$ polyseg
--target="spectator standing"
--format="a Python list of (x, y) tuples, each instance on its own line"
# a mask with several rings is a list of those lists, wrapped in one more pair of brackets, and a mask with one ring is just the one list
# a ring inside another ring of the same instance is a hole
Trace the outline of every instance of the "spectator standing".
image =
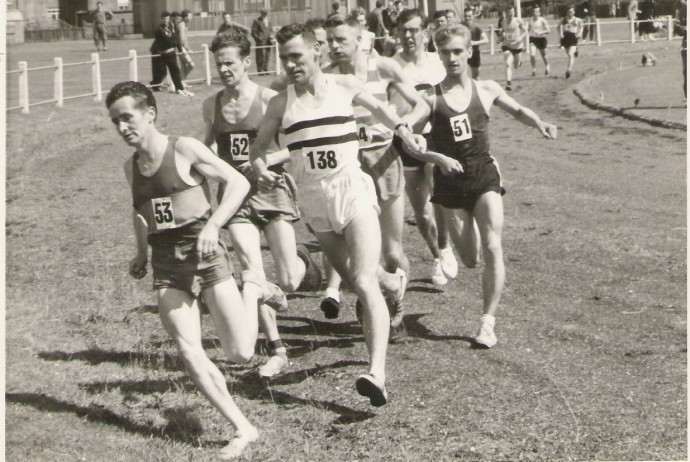
[(379, 54), (383, 54), (384, 50), (385, 36), (388, 32), (388, 31), (384, 24), (382, 12), (382, 7), (383, 3), (381, 0), (377, 0), (375, 4), (376, 6), (369, 14), (367, 21), (367, 27), (369, 31), (373, 33), (376, 38), (374, 41), (374, 48)]
[(107, 21), (113, 18), (113, 13), (109, 10), (104, 10), (102, 2), (98, 2), (96, 11), (92, 12), (93, 30), (93, 38), (97, 51), (100, 51), (99, 42), (103, 44), (103, 50), (107, 52)]
[(180, 53), (180, 58), (181, 80), (186, 80), (189, 74), (195, 66), (190, 54), (191, 49), (190, 48), (187, 31), (188, 31), (187, 26), (191, 12), (188, 10), (183, 10), (178, 17), (178, 21), (175, 30), (177, 35), (178, 47)]
[(361, 26), (360, 47), (363, 53), (368, 54), (370, 53), (372, 49), (373, 41), (375, 37), (373, 33), (367, 30), (366, 25), (366, 10), (362, 7), (358, 7), (351, 15), (356, 18)]
[(180, 76), (180, 70), (177, 60), (177, 41), (175, 32), (171, 20), (171, 16), (169, 12), (165, 11), (161, 14), (162, 22), (154, 32), (154, 41), (149, 49), (152, 54), (152, 75), (153, 79), (150, 83), (153, 91), (160, 91), (162, 83), (166, 76), (166, 68), (169, 73), (174, 85), (176, 93), (185, 96), (193, 96), (193, 93), (186, 91), (183, 86)]
[(639, 31), (640, 35), (643, 41), (649, 39), (654, 40), (653, 34), (657, 31), (652, 20), (656, 17), (655, 4), (654, 0), (644, 0), (640, 3), (639, 10), (639, 20), (640, 18)]
[(452, 25), (456, 23), (456, 19), (457, 20), (455, 11), (449, 9), (447, 10), (446, 11), (446, 17), (449, 25)]
[(249, 33), (250, 29), (243, 25), (232, 21), (231, 13), (225, 12), (223, 14), (223, 21), (220, 26), (216, 34), (219, 34), (233, 27), (238, 27), (247, 33)]
[(331, 13), (328, 14), (327, 19), (336, 16), (341, 15), (340, 10), (340, 3), (336, 1), (332, 3), (332, 9)]
[(256, 64), (259, 75), (268, 75), (268, 63), (271, 51), (270, 46), (272, 45), (273, 41), (271, 34), (271, 26), (268, 17), (269, 9), (260, 9), (260, 16), (253, 21), (251, 31), (251, 35), (255, 42), (256, 50)]

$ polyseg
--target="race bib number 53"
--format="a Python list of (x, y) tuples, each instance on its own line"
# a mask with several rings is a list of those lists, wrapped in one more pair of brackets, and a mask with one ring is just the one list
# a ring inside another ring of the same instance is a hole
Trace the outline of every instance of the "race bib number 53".
[(162, 197), (160, 198), (155, 198), (151, 199), (153, 210), (153, 217), (155, 224), (157, 230), (161, 230), (173, 228), (175, 225), (174, 212), (171, 199), (168, 197)]
[(303, 153), (306, 171), (313, 174), (317, 174), (328, 173), (335, 170), (338, 166), (338, 164), (335, 151), (331, 150), (310, 150), (304, 149)]
[(464, 141), (472, 138), (472, 132), (469, 120), (467, 114), (460, 114), (456, 116), (449, 119), (449, 120), (454, 138), (455, 141)]

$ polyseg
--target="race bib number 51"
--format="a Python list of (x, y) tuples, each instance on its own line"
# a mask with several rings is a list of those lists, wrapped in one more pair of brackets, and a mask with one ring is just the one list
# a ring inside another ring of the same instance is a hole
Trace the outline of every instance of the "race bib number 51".
[(229, 134), (229, 143), (230, 153), (234, 161), (238, 162), (242, 162), (249, 161), (249, 139), (247, 134)]
[(155, 224), (157, 230), (169, 229), (175, 227), (174, 212), (171, 199), (168, 197), (163, 197), (159, 198), (155, 198), (151, 199), (153, 210), (153, 217)]
[(460, 114), (456, 116), (449, 119), (449, 120), (454, 138), (455, 141), (464, 141), (472, 138), (472, 132), (469, 120), (467, 114)]
[(304, 149), (303, 153), (306, 171), (313, 174), (317, 174), (328, 173), (335, 170), (338, 166), (338, 164), (335, 151), (331, 150), (310, 150)]

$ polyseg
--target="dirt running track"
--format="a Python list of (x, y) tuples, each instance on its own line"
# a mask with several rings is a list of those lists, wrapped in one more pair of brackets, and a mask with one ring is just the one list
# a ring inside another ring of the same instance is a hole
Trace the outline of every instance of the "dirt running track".
[[(389, 347), (388, 377), (392, 404), (374, 412), (355, 393), (353, 383), (365, 360), (361, 334), (353, 315), (354, 295), (345, 293), (345, 309), (337, 323), (323, 322), (316, 294), (296, 294), (280, 324), (293, 363), (288, 374), (267, 387), (254, 378), (252, 367), (221, 364), (238, 403), (263, 432), (262, 443), (248, 452), (248, 460), (675, 460), (687, 459), (686, 414), (686, 133), (658, 128), (588, 110), (572, 95), (573, 82), (559, 78), (517, 79), (513, 96), (559, 127), (559, 140), (548, 141), (495, 110), (491, 147), (500, 164), (506, 187), (504, 244), (508, 278), (497, 321), (498, 346), (487, 352), (467, 348), (480, 314), (480, 272), (461, 269), (458, 280), (438, 290), (428, 282), (429, 254), (415, 229), (406, 225), (405, 243), (413, 269), (406, 305), (410, 343)], [(186, 378), (155, 316), (149, 278), (139, 283), (127, 278), (125, 267), (133, 252), (128, 195), (120, 166), (129, 154), (110, 125), (103, 108), (87, 103), (69, 105), (62, 110), (35, 109), (30, 116), (9, 115), (7, 162), (7, 331), (6, 460), (212, 460), (213, 452), (228, 438), (227, 430)], [(167, 133), (201, 134), (200, 104), (209, 91), (199, 87), (193, 100), (162, 94), (159, 124)], [(638, 60), (638, 50), (621, 49), (591, 53), (579, 61), (575, 79), (613, 59)], [(203, 336), (213, 358), (223, 358), (207, 326)], [(487, 58), (484, 77), (499, 77), (498, 57)], [(560, 75), (565, 60), (554, 52), (554, 74)], [(300, 224), (298, 234), (302, 241), (312, 240)]]

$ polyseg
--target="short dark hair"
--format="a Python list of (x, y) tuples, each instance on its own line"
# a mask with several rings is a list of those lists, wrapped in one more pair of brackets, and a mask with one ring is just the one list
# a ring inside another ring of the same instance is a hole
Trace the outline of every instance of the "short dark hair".
[(170, 12), (167, 11), (163, 11), (160, 16), (162, 18), (169, 17), (171, 16)]
[(325, 29), (325, 20), (322, 18), (310, 18), (305, 22), (305, 26), (309, 28), (313, 31), (317, 29)]
[(180, 16), (183, 18), (187, 18), (191, 14), (190, 10), (185, 9), (181, 11)]
[(395, 7), (396, 6), (402, 3), (402, 0), (395, 0), (394, 3)]
[(171, 18), (175, 18), (180, 16), (180, 14), (176, 11), (174, 11), (170, 14)]
[(136, 108), (144, 110), (149, 107), (153, 107), (157, 115), (157, 104), (152, 91), (142, 83), (134, 81), (127, 81), (118, 83), (112, 87), (105, 99), (105, 104), (108, 109), (118, 100), (127, 96), (134, 98)]
[(397, 18), (396, 22), (399, 27), (414, 18), (419, 17), (423, 19), (422, 15), (419, 9), (413, 8), (415, 9), (405, 9), (401, 11)]
[(336, 1), (332, 3), (332, 9), (334, 10), (338, 10), (340, 7), (340, 3)]
[(437, 19), (441, 17), (447, 17), (447, 10), (437, 10), (433, 15), (433, 19)]
[(316, 43), (316, 38), (313, 30), (305, 24), (297, 23), (286, 25), (280, 28), (276, 35), (277, 42), (281, 45), (298, 36), (302, 36), (303, 40), (310, 43)]
[(357, 16), (351, 15), (344, 17), (340, 15), (335, 15), (327, 18), (324, 24), (325, 28), (332, 28), (344, 25), (358, 29), (362, 28), (357, 19)]
[(376, 8), (381, 8), (383, 6), (383, 2), (381, 0), (377, 0), (375, 4), (376, 6)]
[(238, 48), (240, 52), (240, 56), (244, 57), (249, 56), (251, 48), (251, 44), (247, 36), (247, 32), (239, 27), (232, 25), (214, 37), (210, 46), (210, 51), (214, 53), (222, 49), (230, 47)]

